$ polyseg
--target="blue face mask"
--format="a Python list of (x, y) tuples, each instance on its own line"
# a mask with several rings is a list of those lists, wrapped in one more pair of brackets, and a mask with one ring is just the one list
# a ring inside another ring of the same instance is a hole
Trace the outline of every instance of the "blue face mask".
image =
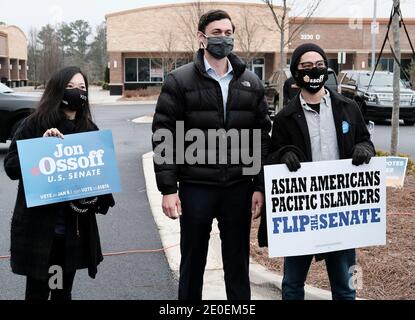
[(226, 36), (210, 37), (206, 37), (208, 36), (204, 35), (208, 42), (206, 49), (214, 58), (218, 59), (222, 59), (226, 57), (233, 51), (234, 45), (234, 38)]

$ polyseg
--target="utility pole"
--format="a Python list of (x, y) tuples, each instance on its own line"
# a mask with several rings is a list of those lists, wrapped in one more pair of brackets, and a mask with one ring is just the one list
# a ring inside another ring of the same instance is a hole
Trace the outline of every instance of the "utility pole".
[(375, 70), (376, 60), (376, 33), (374, 29), (376, 24), (377, 6), (377, 0), (374, 0), (374, 8), (372, 25), (371, 29), (372, 43), (372, 47), (371, 70), (372, 74), (373, 74)]
[[(394, 61), (393, 72), (393, 99), (392, 122), (391, 147), (391, 154), (395, 156), (397, 154), (399, 141), (399, 118), (400, 96), (400, 67), (396, 61)], [(400, 0), (393, 0), (394, 8), (394, 12), (392, 21), (393, 41), (393, 49), (398, 60), (401, 61), (400, 38)]]

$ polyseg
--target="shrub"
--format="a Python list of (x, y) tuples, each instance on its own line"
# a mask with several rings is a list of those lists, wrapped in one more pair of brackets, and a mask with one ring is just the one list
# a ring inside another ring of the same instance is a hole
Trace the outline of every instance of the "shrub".
[(125, 90), (124, 95), (124, 97), (128, 98), (139, 97), (148, 97), (155, 96), (159, 95), (161, 91), (161, 87), (157, 86), (159, 87), (148, 87), (144, 89), (130, 90)]

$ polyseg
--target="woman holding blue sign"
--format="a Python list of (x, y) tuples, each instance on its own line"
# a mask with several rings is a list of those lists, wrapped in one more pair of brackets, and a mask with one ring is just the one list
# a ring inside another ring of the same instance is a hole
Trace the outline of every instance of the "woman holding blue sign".
[(98, 265), (103, 259), (95, 213), (106, 214), (115, 204), (112, 194), (97, 197), (28, 208), (22, 180), (22, 174), (16, 141), (44, 137), (56, 137), (64, 139), (64, 135), (99, 130), (92, 120), (88, 99), (88, 84), (86, 76), (76, 67), (68, 67), (57, 72), (50, 80), (35, 112), (23, 121), (16, 133), (4, 162), (5, 171), (12, 180), (19, 180), (18, 193), (11, 226), (11, 265), (13, 273), (27, 276), (26, 289), (26, 300), (47, 300), (51, 294), (51, 300), (70, 300), (73, 281), (77, 270), (87, 268), (90, 277), (95, 278)]

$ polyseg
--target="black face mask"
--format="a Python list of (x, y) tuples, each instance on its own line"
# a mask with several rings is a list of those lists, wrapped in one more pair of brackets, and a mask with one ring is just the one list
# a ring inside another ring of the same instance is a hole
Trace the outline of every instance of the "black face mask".
[(81, 110), (86, 106), (88, 99), (86, 90), (82, 90), (77, 88), (72, 88), (74, 89), (65, 89), (63, 98), (62, 102), (65, 107), (72, 111), (76, 111), (77, 112)]
[(206, 50), (215, 58), (218, 59), (222, 59), (226, 57), (233, 51), (234, 45), (234, 39), (230, 37), (225, 36), (213, 37), (208, 37), (204, 36), (207, 38), (208, 42)]
[(301, 88), (303, 88), (311, 93), (316, 93), (321, 90), (324, 85), (328, 79), (328, 69), (326, 68), (320, 69), (316, 67), (309, 70), (299, 69), (295, 78), (297, 85)]

